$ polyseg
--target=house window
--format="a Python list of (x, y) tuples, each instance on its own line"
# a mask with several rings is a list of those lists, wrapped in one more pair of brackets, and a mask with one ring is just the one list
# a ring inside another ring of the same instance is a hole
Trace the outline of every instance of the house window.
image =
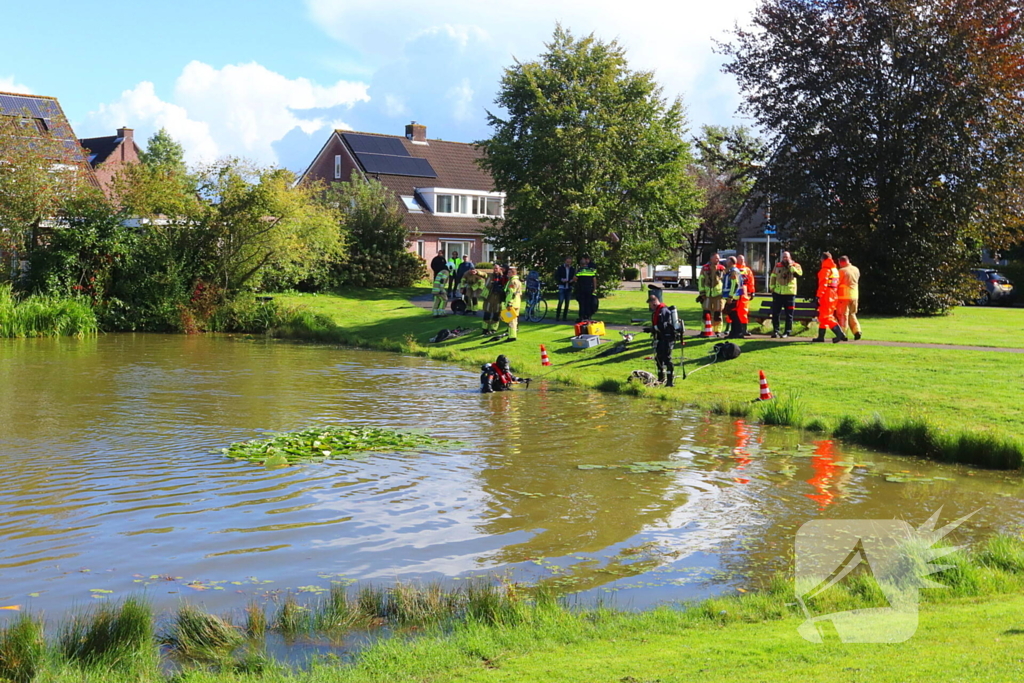
[(420, 258), (425, 260), (425, 240), (417, 240), (417, 254)]
[(334, 160), (334, 177), (336, 180), (340, 180), (342, 176), (342, 170), (341, 155), (335, 155)]
[(416, 200), (415, 197), (406, 195), (400, 195), (401, 198), (407, 210), (411, 213), (422, 213), (422, 209)]
[(453, 195), (437, 195), (436, 200), (436, 213), (453, 213)]
[(492, 197), (441, 194), (436, 196), (435, 207), (435, 213), (450, 213), (466, 215), (500, 217), (502, 213), (502, 198)]

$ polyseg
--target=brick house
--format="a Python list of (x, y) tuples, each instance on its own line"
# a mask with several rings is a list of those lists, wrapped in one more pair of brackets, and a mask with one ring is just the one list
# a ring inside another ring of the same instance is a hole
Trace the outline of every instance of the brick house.
[(469, 255), (476, 262), (493, 261), (493, 252), (481, 233), (487, 220), (503, 216), (504, 193), (495, 192), (492, 177), (476, 163), (482, 153), (472, 144), (426, 139), (426, 126), (413, 122), (406, 126), (404, 136), (363, 133), (335, 130), (298, 182), (319, 180), (328, 183), (348, 181), (354, 169), (362, 177), (376, 179), (393, 192), (403, 211), (405, 224), (409, 230), (410, 250), (428, 263), (440, 249), (447, 254)]
[(123, 165), (140, 163), (139, 153), (140, 149), (133, 138), (133, 129), (124, 127), (117, 129), (116, 136), (97, 137), (78, 140), (86, 152), (88, 160), (105, 195), (110, 199), (112, 179)]

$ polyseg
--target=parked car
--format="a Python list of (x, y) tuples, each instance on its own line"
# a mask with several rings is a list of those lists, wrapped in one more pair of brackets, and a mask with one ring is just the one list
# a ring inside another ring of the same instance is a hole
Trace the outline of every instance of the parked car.
[(984, 290), (974, 302), (978, 305), (989, 305), (1008, 300), (1013, 292), (1013, 283), (1003, 275), (994, 269), (980, 268), (971, 269), (971, 274), (983, 284)]
[[(681, 277), (678, 269), (670, 265), (656, 265), (650, 281), (656, 282), (667, 288), (675, 287), (680, 288), (686, 288), (690, 286), (690, 278), (685, 276)], [(687, 271), (690, 268), (684, 266)]]

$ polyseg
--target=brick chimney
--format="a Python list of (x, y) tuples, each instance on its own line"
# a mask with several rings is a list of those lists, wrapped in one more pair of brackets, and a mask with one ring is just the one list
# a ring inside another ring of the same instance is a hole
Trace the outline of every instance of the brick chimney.
[(426, 126), (421, 124), (417, 124), (416, 121), (412, 121), (411, 124), (406, 125), (405, 130), (405, 137), (415, 143), (427, 144), (426, 131)]
[(121, 160), (126, 161), (130, 160), (137, 161), (137, 156), (134, 152), (133, 129), (125, 127), (117, 129), (117, 137), (123, 139), (120, 149)]

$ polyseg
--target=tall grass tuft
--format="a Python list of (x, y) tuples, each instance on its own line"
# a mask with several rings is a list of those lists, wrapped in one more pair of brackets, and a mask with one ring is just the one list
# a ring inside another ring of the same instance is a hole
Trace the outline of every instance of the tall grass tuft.
[(327, 633), (336, 633), (350, 629), (360, 622), (360, 614), (356, 604), (350, 599), (346, 585), (334, 584), (327, 595), (323, 597), (313, 611), (313, 625), (315, 629)]
[(27, 614), (22, 614), (10, 625), (0, 630), (0, 680), (16, 683), (28, 683), (33, 680), (42, 663), (46, 650), (42, 622)]
[(286, 638), (290, 638), (307, 633), (311, 631), (312, 621), (310, 610), (306, 607), (299, 604), (294, 594), (289, 593), (285, 596), (274, 621), (274, 628)]
[(1005, 572), (1024, 576), (1024, 538), (1018, 536), (998, 535), (990, 538), (977, 554), (977, 561), (983, 566), (995, 568)]
[(140, 598), (131, 597), (119, 604), (104, 604), (85, 613), (73, 616), (70, 621), (64, 624), (58, 642), (59, 653), (68, 661), (89, 666), (100, 665), (113, 668), (125, 668), (152, 656), (155, 651), (152, 608)]
[(261, 639), (265, 636), (268, 626), (268, 622), (265, 607), (253, 599), (247, 605), (245, 609), (245, 632), (248, 637), (254, 639)]
[(491, 625), (513, 625), (521, 622), (524, 617), (524, 602), (515, 584), (497, 584), (487, 579), (475, 579), (467, 582), (464, 587), (465, 593), (465, 616), (470, 619)]
[(185, 604), (179, 607), (167, 632), (161, 640), (166, 645), (170, 646), (176, 655), (183, 659), (197, 661), (215, 661), (225, 659), (244, 639), (240, 631), (220, 618), (206, 613), (191, 605)]
[(98, 330), (97, 318), (91, 306), (83, 299), (35, 295), (19, 301), (14, 297), (11, 285), (0, 285), (0, 337), (12, 337), (83, 336), (96, 334)]
[(432, 583), (422, 587), (406, 582), (398, 582), (389, 591), (388, 609), (387, 610), (389, 622), (396, 625), (437, 623), (451, 616), (456, 610), (459, 603), (459, 597), (455, 592), (447, 591), (438, 583)]
[(778, 396), (773, 399), (757, 403), (757, 417), (763, 424), (800, 427), (802, 423), (802, 417), (805, 406), (798, 395), (789, 395), (784, 397)]

